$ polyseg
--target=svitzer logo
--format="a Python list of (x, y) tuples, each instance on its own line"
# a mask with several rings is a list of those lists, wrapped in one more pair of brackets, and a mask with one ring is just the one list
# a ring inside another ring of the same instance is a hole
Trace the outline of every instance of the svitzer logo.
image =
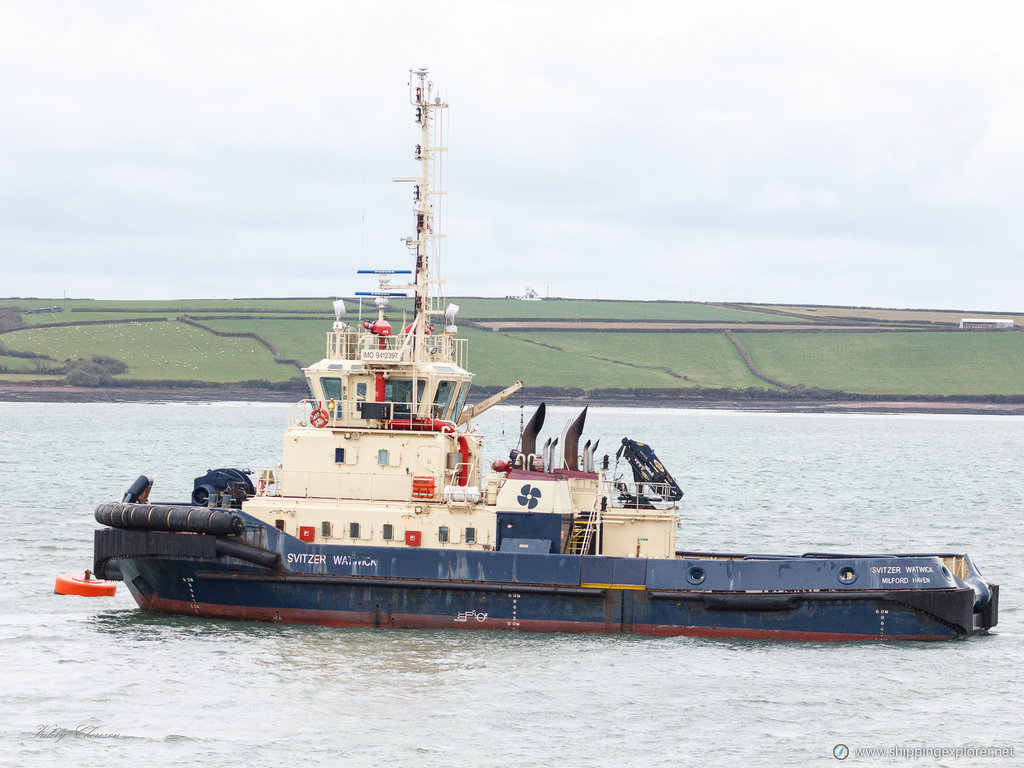
[(519, 503), (531, 510), (538, 506), (542, 494), (540, 489), (527, 484), (521, 488), (521, 492), (517, 499)]

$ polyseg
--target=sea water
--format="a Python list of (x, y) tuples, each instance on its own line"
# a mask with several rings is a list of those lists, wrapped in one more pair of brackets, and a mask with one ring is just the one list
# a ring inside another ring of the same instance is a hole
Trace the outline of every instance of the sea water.
[[(624, 436), (650, 443), (685, 491), (678, 544), (686, 550), (748, 552), (968, 552), (989, 581), (1001, 584), (999, 627), (987, 635), (949, 642), (816, 643), (459, 631), (351, 630), (158, 616), (139, 612), (123, 584), (113, 599), (53, 595), (54, 576), (91, 567), (95, 504), (116, 499), (139, 473), (155, 478), (154, 499), (187, 500), (195, 476), (220, 465), (255, 469), (278, 464), (289, 408), (274, 404), (33, 404), (0, 402), (0, 515), (5, 588), (0, 595), (0, 646), (3, 656), (0, 763), (14, 765), (204, 765), (585, 766), (774, 765), (1010, 765), (1024, 758), (1024, 629), (1021, 612), (1024, 418), (1011, 416), (790, 414), (674, 409), (590, 408), (583, 440), (600, 438), (597, 454), (616, 466), (615, 452)], [(506, 456), (533, 410), (505, 405), (481, 418), (489, 460)], [(558, 434), (577, 409), (551, 407), (540, 441)]]

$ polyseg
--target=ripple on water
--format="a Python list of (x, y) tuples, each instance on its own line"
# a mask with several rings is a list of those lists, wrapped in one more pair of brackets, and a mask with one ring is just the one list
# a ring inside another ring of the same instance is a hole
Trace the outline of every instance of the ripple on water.
[[(253, 768), (294, 763), (505, 766), (560, 762), (598, 766), (704, 764), (807, 764), (833, 761), (832, 746), (995, 744), (1019, 734), (1024, 622), (1015, 596), (1024, 592), (1016, 532), (1024, 512), (1024, 478), (1004, 462), (1024, 445), (1024, 419), (801, 416), (674, 410), (590, 409), (587, 436), (613, 447), (624, 434), (650, 442), (685, 489), (679, 543), (688, 549), (796, 552), (839, 549), (968, 551), (985, 574), (1003, 586), (1000, 627), (991, 636), (950, 643), (808, 643), (472, 632), (348, 630), (146, 615), (138, 611), (124, 588), (106, 602), (52, 595), (55, 574), (90, 567), (94, 504), (117, 497), (141, 471), (154, 474), (161, 498), (186, 497), (194, 477), (209, 466), (277, 464), (287, 407), (55, 404), (61, 423), (73, 426), (60, 440), (25, 441), (16, 452), (1, 452), (4, 477), (11, 487), (0, 503), (4, 521), (17, 520), (0, 546), (16, 587), (0, 594), (0, 647), (5, 651), (5, 728), (0, 735), (0, 753), (17, 755), (18, 765), (99, 764), (112, 766), (209, 764), (245, 762)], [(490, 456), (506, 454), (517, 436), (518, 409), (500, 407), (486, 415)], [(120, 736), (114, 740), (49, 742), (34, 735), (41, 723), (72, 729), (85, 721)], [(0, 404), (7, 434), (28, 434), (40, 411), (29, 404)], [(552, 423), (563, 423), (576, 409), (552, 409)]]

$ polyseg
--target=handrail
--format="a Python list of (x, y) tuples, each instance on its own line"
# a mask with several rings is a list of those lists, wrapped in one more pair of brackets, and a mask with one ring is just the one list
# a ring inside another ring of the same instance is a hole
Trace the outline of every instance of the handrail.
[[(453, 422), (438, 419), (422, 418), (415, 415), (425, 401), (387, 401), (392, 407), (392, 419), (387, 420), (390, 424), (390, 428), (397, 430), (415, 430), (454, 433), (456, 428)], [(351, 415), (356, 403), (371, 401), (346, 399), (334, 402), (334, 410), (330, 409), (330, 401), (305, 399), (292, 404), (289, 411), (289, 422), (296, 425), (313, 428), (309, 418), (313, 410), (321, 408), (328, 412), (327, 427), (337, 427)]]
[(398, 359), (389, 362), (411, 363), (416, 361), (429, 362), (452, 362), (461, 368), (465, 368), (468, 343), (466, 339), (457, 338), (449, 334), (431, 334), (423, 337), (423, 345), (418, 350), (414, 350), (411, 344), (406, 343), (412, 334), (401, 333), (391, 337), (373, 335), (360, 329), (348, 328), (327, 331), (326, 358), (333, 360), (360, 360), (372, 358), (373, 352), (383, 350), (400, 353)]
[[(601, 500), (605, 497), (601, 494), (596, 494), (592, 508), (589, 512), (581, 511), (574, 516), (566, 550), (566, 554), (588, 554), (592, 540), (602, 520)], [(601, 554), (599, 542), (597, 554)]]
[(656, 483), (616, 480), (607, 482), (605, 493), (614, 508), (638, 509), (649, 505), (664, 504), (666, 509), (671, 509), (677, 506), (674, 502), (665, 501), (673, 490), (669, 483)]
[(458, 485), (458, 480), (462, 475), (463, 470), (465, 470), (466, 483), (464, 487), (469, 485), (469, 478), (472, 477), (477, 465), (476, 462), (458, 462), (452, 467), (445, 469), (446, 483), (450, 478), (450, 484), (454, 485)]

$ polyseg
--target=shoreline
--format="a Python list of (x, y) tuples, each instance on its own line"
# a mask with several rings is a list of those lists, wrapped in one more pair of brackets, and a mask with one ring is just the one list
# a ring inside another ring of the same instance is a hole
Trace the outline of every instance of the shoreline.
[[(750, 399), (714, 400), (690, 398), (661, 398), (644, 400), (624, 397), (546, 395), (530, 396), (531, 401), (544, 401), (553, 405), (584, 405), (643, 408), (675, 408), (754, 411), (781, 413), (834, 413), (1024, 415), (1024, 403), (993, 403), (942, 401), (863, 401), (817, 400), (811, 401)], [(0, 402), (75, 403), (249, 402), (292, 403), (302, 399), (302, 393), (234, 388), (192, 388), (170, 389), (118, 388), (86, 388), (63, 385), (53, 386), (0, 385)], [(518, 398), (510, 398), (507, 404)]]

